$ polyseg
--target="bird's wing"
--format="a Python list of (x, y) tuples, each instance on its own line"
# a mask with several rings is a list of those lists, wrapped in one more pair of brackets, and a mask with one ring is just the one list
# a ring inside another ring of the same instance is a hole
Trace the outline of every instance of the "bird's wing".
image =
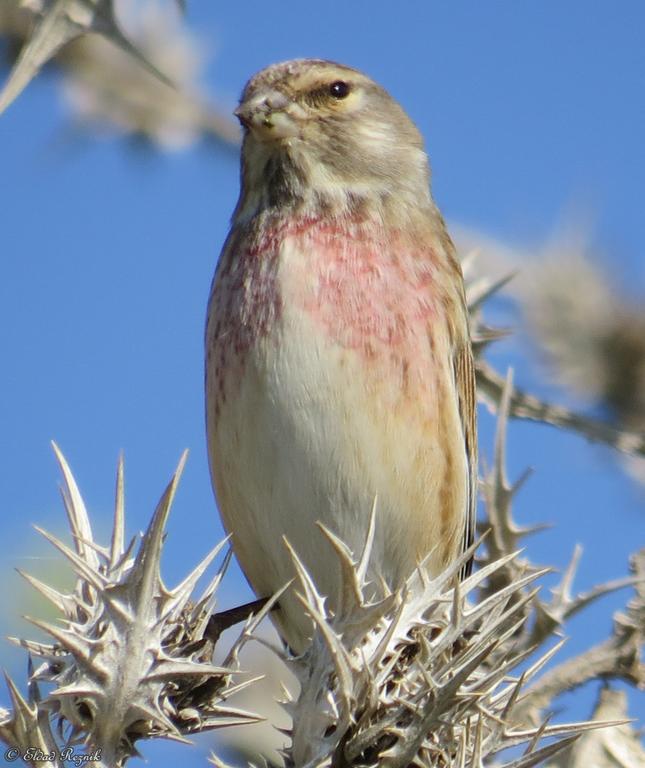
[[(467, 337), (455, 350), (453, 360), (455, 383), (457, 392), (459, 413), (462, 426), (468, 469), (468, 489), (466, 518), (463, 543), (463, 550), (467, 549), (474, 541), (476, 524), (477, 492), (478, 477), (477, 438), (477, 406), (474, 363), (470, 341)], [(462, 578), (466, 577), (471, 574), (473, 562), (472, 557), (465, 566), (462, 572)]]

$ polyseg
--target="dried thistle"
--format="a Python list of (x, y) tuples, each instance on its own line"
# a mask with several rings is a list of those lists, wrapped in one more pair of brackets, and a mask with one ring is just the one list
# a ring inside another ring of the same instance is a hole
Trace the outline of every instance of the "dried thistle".
[[(511, 747), (526, 744), (525, 756), (503, 763), (508, 768), (536, 765), (570, 744), (570, 737), (608, 723), (587, 722), (574, 724), (525, 726), (519, 724), (513, 713), (528, 684), (554, 654), (551, 649), (544, 652), (521, 673), (511, 674), (532, 652), (514, 639), (530, 613), (527, 608), (536, 596), (532, 584), (543, 572), (534, 572), (483, 599), (470, 602), (482, 585), (514, 558), (513, 554), (486, 566), (460, 584), (456, 576), (468, 553), (436, 579), (430, 578), (422, 563), (403, 589), (378, 601), (369, 601), (366, 570), (371, 544), (369, 536), (360, 560), (356, 563), (343, 543), (323, 528), (337, 555), (343, 584), (339, 610), (334, 616), (326, 610), (325, 602), (295, 553), (291, 552), (300, 579), (301, 599), (315, 626), (312, 644), (301, 657), (284, 656), (301, 683), (300, 697), (286, 704), (293, 718), (292, 744), (285, 752), (286, 764), (300, 768), (322, 768), (329, 766), (382, 766), (386, 768), (480, 766)], [(553, 736), (565, 737), (545, 746), (540, 740)]]
[[(250, 628), (246, 627), (232, 648), (223, 667), (212, 665), (213, 645), (203, 634), (214, 604), (214, 596), (230, 556), (197, 600), (191, 598), (197, 582), (226, 544), (218, 544), (175, 589), (169, 590), (160, 577), (160, 559), (165, 525), (185, 460), (185, 453), (159, 504), (134, 556), (136, 537), (126, 547), (122, 462), (118, 470), (113, 532), (109, 548), (95, 543), (86, 509), (69, 467), (58, 449), (54, 448), (64, 477), (63, 498), (73, 538), (73, 549), (45, 531), (39, 531), (67, 558), (78, 577), (73, 591), (67, 595), (24, 573), (24, 577), (62, 612), (62, 626), (33, 619), (29, 620), (54, 639), (50, 644), (18, 639), (13, 640), (42, 662), (30, 674), (29, 700), (25, 700), (9, 680), (14, 712), (6, 712), (0, 721), (0, 738), (22, 752), (42, 745), (47, 753), (63, 745), (82, 745), (87, 752), (99, 751), (102, 766), (120, 766), (138, 752), (134, 744), (141, 738), (162, 737), (185, 742), (190, 734), (258, 720), (253, 714), (228, 706), (225, 700), (254, 681), (235, 681), (240, 672), (235, 662), (240, 647), (248, 640)], [(39, 683), (54, 687), (42, 698)], [(57, 721), (57, 740), (51, 725)]]

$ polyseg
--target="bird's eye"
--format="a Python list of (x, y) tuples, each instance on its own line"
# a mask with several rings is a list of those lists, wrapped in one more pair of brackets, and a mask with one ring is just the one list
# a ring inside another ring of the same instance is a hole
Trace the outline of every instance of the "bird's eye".
[(348, 83), (344, 81), (339, 80), (332, 83), (329, 87), (329, 92), (332, 97), (336, 99), (341, 100), (345, 98), (349, 95), (351, 89)]

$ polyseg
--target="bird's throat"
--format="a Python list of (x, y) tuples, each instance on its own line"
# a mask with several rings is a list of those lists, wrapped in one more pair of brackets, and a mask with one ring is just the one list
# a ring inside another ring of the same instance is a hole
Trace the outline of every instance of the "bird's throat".
[(363, 175), (350, 169), (334, 168), (319, 159), (295, 138), (272, 142), (246, 144), (243, 154), (241, 194), (234, 217), (237, 222), (249, 221), (255, 217), (273, 213), (308, 220), (329, 217), (343, 221), (372, 220), (393, 228), (409, 225), (414, 229), (415, 221), (431, 215), (433, 207), (427, 186), (427, 178), (423, 176), (420, 187), (411, 184), (408, 178), (383, 178)]

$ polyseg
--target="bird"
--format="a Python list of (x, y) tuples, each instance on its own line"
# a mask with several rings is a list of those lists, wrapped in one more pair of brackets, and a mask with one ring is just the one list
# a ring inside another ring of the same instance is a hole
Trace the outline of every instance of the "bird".
[[(322, 59), (298, 59), (268, 66), (248, 80), (235, 113), (243, 129), (239, 197), (210, 289), (205, 336), (206, 425), (210, 472), (218, 509), (243, 572), (258, 597), (269, 597), (294, 578), (294, 567), (285, 539), (308, 571), (332, 616), (341, 590), (338, 561), (323, 527), (341, 539), (357, 559), (365, 542), (374, 506), (375, 523), (368, 573), (375, 594), (399, 589), (422, 562), (432, 576), (443, 572), (472, 544), (475, 524), (477, 477), (477, 421), (474, 365), (462, 271), (446, 226), (431, 194), (429, 164), (421, 134), (399, 103), (381, 86), (355, 68)], [(297, 654), (305, 652), (312, 634), (311, 620), (292, 586), (281, 597), (271, 617), (285, 643)]]

